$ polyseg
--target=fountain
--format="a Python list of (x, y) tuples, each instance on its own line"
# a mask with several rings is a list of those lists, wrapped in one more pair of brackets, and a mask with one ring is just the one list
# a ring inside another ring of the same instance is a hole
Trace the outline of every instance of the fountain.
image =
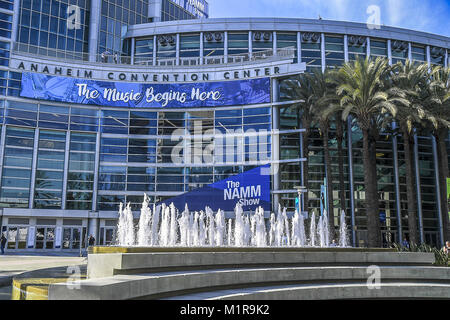
[[(219, 209), (216, 213), (207, 206), (204, 211), (191, 213), (187, 205), (181, 214), (173, 205), (153, 205), (153, 211), (149, 205), (149, 198), (145, 195), (142, 205), (139, 223), (135, 230), (130, 204), (126, 205), (120, 204), (116, 244), (120, 246), (163, 247), (267, 247), (329, 247), (331, 242), (329, 236), (328, 215), (326, 211), (322, 212), (317, 223), (315, 212), (311, 216), (309, 226), (309, 239), (307, 239), (305, 228), (305, 217), (300, 213), (296, 211), (292, 218), (288, 217), (286, 208), (279, 206), (277, 214), (271, 212), (270, 219), (266, 220), (264, 209), (260, 207), (252, 213), (244, 213), (242, 206), (238, 203), (235, 208), (235, 219), (225, 219), (225, 213)], [(349, 247), (345, 215), (343, 211), (340, 218), (339, 247)]]
[(339, 246), (342, 247), (349, 247), (349, 243), (347, 229), (345, 214), (346, 213), (342, 210), (340, 218), (340, 227), (339, 242)]

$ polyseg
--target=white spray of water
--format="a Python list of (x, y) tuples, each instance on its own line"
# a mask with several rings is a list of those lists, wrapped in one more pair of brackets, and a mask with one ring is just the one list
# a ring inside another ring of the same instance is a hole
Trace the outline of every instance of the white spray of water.
[(345, 212), (342, 210), (340, 218), (340, 231), (339, 246), (342, 247), (348, 247), (349, 245), (348, 235), (347, 230), (347, 226), (346, 221)]
[[(326, 247), (330, 245), (327, 213), (323, 211), (316, 228), (315, 212), (311, 217), (309, 233), (309, 244), (306, 238), (305, 225), (305, 220), (302, 214), (296, 212), (292, 218), (288, 218), (286, 209), (282, 210), (280, 205), (277, 215), (272, 213), (268, 222), (265, 218), (264, 208), (257, 208), (254, 213), (244, 214), (242, 206), (238, 204), (235, 208), (235, 219), (228, 219), (228, 228), (225, 218), (225, 213), (219, 209), (216, 214), (208, 207), (203, 211), (190, 213), (186, 204), (184, 211), (180, 215), (173, 204), (169, 205), (154, 206), (152, 211), (149, 207), (149, 198), (145, 196), (141, 211), (138, 231), (135, 232), (132, 210), (129, 203), (125, 208), (122, 203), (119, 208), (119, 216), (117, 236), (117, 244), (124, 246), (175, 246), (190, 247), (221, 246), (225, 245), (239, 247), (253, 246), (258, 247), (274, 246), (278, 247), (285, 246), (303, 247), (308, 246), (317, 246)], [(341, 215), (339, 246), (348, 247), (347, 228), (344, 211)]]
[(151, 223), (152, 219), (152, 213), (150, 208), (149, 207), (149, 200), (146, 194), (144, 196), (144, 200), (142, 205), (140, 218), (139, 222), (138, 239), (138, 245), (141, 246), (150, 246), (152, 242), (152, 227)]
[(310, 227), (310, 246), (315, 247), (316, 245), (316, 228), (315, 217), (315, 213), (313, 212), (311, 216)]

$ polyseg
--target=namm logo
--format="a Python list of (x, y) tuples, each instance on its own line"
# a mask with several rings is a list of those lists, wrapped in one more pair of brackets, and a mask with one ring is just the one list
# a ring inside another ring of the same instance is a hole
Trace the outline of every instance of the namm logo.
[(224, 200), (237, 200), (238, 198), (240, 204), (244, 206), (253, 205), (257, 205), (260, 203), (261, 193), (261, 185), (244, 186), (240, 186), (240, 182), (226, 181), (227, 187), (224, 191)]

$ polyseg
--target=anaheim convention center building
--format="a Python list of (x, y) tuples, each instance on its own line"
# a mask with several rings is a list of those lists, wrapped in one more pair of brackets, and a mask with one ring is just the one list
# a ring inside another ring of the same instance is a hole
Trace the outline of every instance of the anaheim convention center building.
[[(371, 29), (365, 24), (321, 20), (264, 18), (213, 19), (208, 17), (208, 3), (203, 0), (0, 0), (0, 113), (1, 117), (0, 160), (0, 210), (2, 231), (8, 237), (8, 250), (51, 251), (76, 251), (86, 244), (87, 235), (94, 234), (97, 244), (110, 244), (114, 241), (119, 203), (131, 203), (137, 220), (145, 193), (152, 204), (173, 203), (182, 211), (186, 202), (192, 211), (209, 206), (215, 210), (222, 208), (231, 217), (236, 203), (240, 202), (246, 212), (262, 205), (268, 217), (280, 205), (293, 213), (306, 178), (309, 182), (309, 202), (301, 203), (305, 216), (319, 210), (325, 175), (322, 142), (319, 131), (314, 129), (309, 140), (309, 162), (303, 153), (301, 121), (295, 108), (295, 98), (289, 96), (284, 89), (289, 78), (314, 69), (341, 65), (358, 57), (386, 57), (392, 63), (409, 59), (447, 67), (450, 38), (426, 33), (388, 27)], [(401, 137), (387, 135), (377, 143), (378, 187), (383, 211), (380, 215), (384, 239), (395, 241), (408, 232), (404, 155)], [(436, 144), (432, 137), (419, 135), (414, 138), (419, 231), (424, 242), (440, 246), (442, 242), (442, 214), (437, 197), (439, 188)], [(345, 207), (353, 245), (364, 246), (367, 242), (361, 131), (350, 118), (345, 124), (344, 168), (346, 193)], [(330, 137), (333, 166), (334, 199), (339, 200), (335, 129), (332, 125)], [(337, 220), (341, 209), (337, 204), (334, 214)], [(308, 164), (308, 177), (303, 176), (304, 166)]]

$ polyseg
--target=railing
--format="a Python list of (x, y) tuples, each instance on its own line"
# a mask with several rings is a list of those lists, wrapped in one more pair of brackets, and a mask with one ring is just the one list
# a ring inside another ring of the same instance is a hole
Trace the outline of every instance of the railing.
[[(106, 52), (92, 56), (87, 53), (81, 53), (41, 47), (28, 44), (24, 44), (15, 42), (13, 46), (12, 52), (19, 54), (29, 54), (54, 59), (54, 58), (68, 61), (85, 62), (94, 62), (106, 64), (123, 65), (149, 66), (160, 67), (172, 67), (177, 65), (177, 58), (172, 58), (164, 59), (162, 58), (156, 59), (156, 66), (152, 58), (140, 58), (135, 55), (134, 62), (132, 57)], [(272, 49), (251, 53), (230, 55), (226, 56), (210, 56), (202, 57), (179, 58), (178, 66), (201, 66), (229, 64), (241, 64), (269, 60), (292, 59), (295, 57), (295, 47), (279, 48), (275, 51)]]

